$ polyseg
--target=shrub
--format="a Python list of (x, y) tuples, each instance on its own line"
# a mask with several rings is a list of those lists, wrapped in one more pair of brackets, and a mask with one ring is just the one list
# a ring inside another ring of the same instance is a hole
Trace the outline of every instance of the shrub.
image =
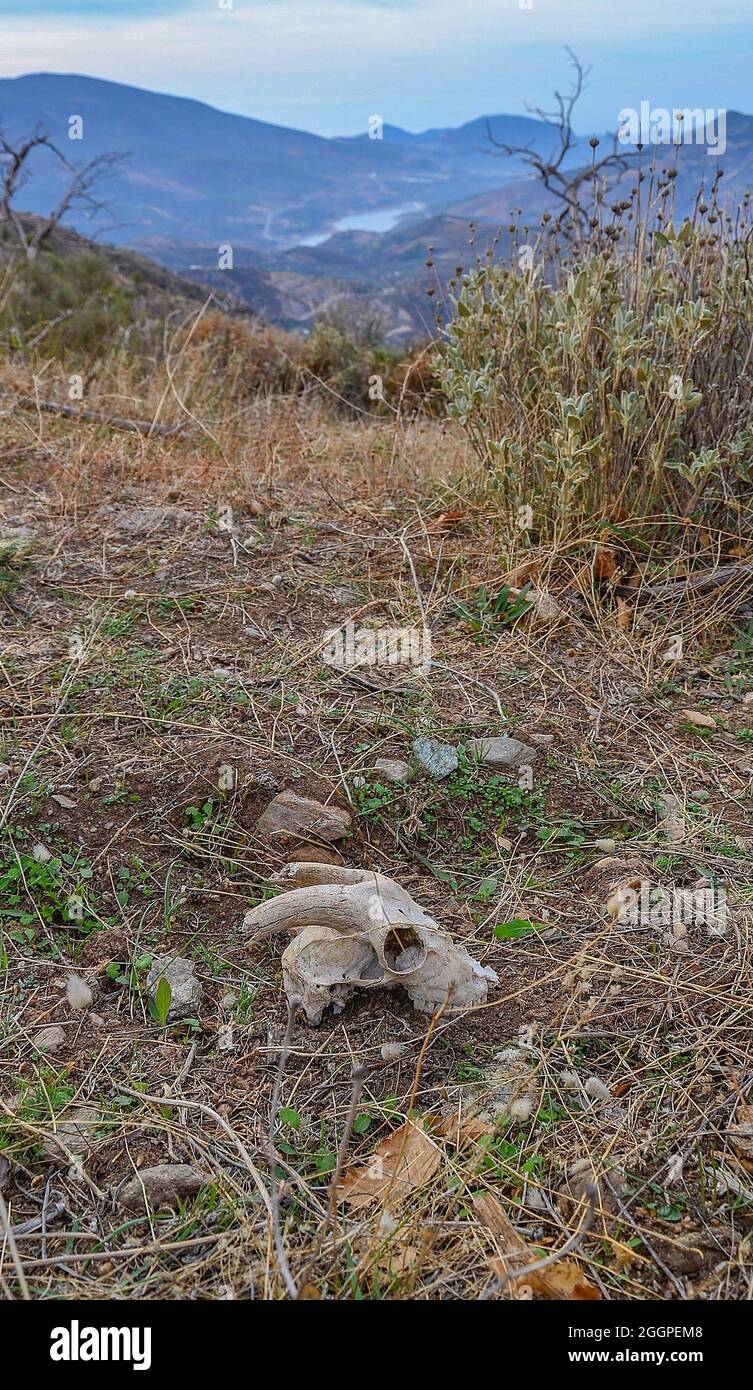
[(440, 355), (439, 375), (449, 414), (460, 421), (494, 482), (513, 521), (521, 506), (533, 509), (533, 532), (543, 541), (570, 536), (585, 525), (668, 514), (678, 522), (691, 518), (718, 525), (749, 519), (753, 476), (753, 397), (750, 386), (753, 297), (749, 259), (750, 228), (698, 217), (660, 231), (635, 218), (633, 232), (595, 230), (589, 242), (567, 252), (543, 232), (530, 269), (501, 264), (480, 266), (465, 276)]

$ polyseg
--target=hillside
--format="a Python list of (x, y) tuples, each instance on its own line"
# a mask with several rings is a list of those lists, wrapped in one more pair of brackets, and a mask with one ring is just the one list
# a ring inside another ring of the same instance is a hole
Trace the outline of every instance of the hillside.
[[(69, 214), (70, 225), (103, 242), (134, 248), (184, 278), (210, 286), (285, 329), (307, 333), (320, 315), (345, 306), (382, 316), (386, 341), (398, 344), (428, 337), (445, 309), (447, 284), (459, 264), (466, 267), (492, 243), (502, 255), (510, 246), (506, 228), (511, 219), (536, 231), (543, 213), (556, 213), (557, 200), (529, 175), (521, 157), (504, 158), (488, 138), (549, 153), (553, 140), (551, 128), (535, 118), (507, 115), (482, 116), (461, 126), (413, 133), (386, 124), (380, 141), (358, 136), (329, 139), (223, 112), (201, 103), (76, 75), (38, 74), (0, 81), (0, 125), (11, 138), (41, 124), (71, 154), (86, 158), (117, 151), (124, 156), (100, 189), (105, 210), (95, 216), (80, 207)], [(727, 151), (720, 162), (695, 145), (628, 154), (629, 169), (610, 178), (608, 201), (629, 200), (639, 164), (645, 170), (655, 152), (658, 171), (678, 167), (672, 179), (675, 212), (682, 217), (691, 210), (700, 186), (709, 190), (722, 164), (720, 200), (734, 207), (753, 183), (753, 117), (730, 111), (727, 122)], [(63, 186), (48, 157), (41, 153), (22, 197), (31, 213), (49, 209)], [(67, 142), (67, 122), (73, 111), (83, 117), (85, 137), (78, 148)], [(578, 140), (565, 166), (575, 169), (591, 156), (586, 140)], [(233, 268), (219, 270), (219, 247), (232, 246)]]
[[(627, 235), (598, 223), (577, 250), (553, 236), (544, 275), (492, 263), (468, 269), (442, 339), (408, 357), (330, 320), (294, 338), (143, 258), (59, 231), (30, 263), (2, 243), (0, 330), (0, 1274), (6, 1298), (55, 1306), (76, 1300), (478, 1301), (555, 1303), (648, 1302), (684, 1303), (750, 1302), (753, 1232), (751, 1030), (753, 795), (753, 331), (748, 212), (732, 230), (710, 210), (653, 238), (634, 207)], [(463, 219), (441, 214), (378, 238), (362, 230), (288, 253), (286, 272), (241, 256), (236, 276), (267, 276), (249, 294), (301, 294), (340, 258), (359, 297), (358, 265), (372, 264), (403, 311), (425, 238), (443, 248), (424, 276), (439, 283)]]
[[(41, 73), (0, 81), (0, 126), (11, 139), (41, 125), (69, 154), (84, 157), (117, 152), (125, 157), (107, 185), (108, 216), (97, 219), (96, 228), (110, 241), (123, 244), (154, 237), (177, 237), (189, 241), (231, 242), (246, 247), (288, 245), (326, 231), (343, 216), (371, 209), (408, 204), (437, 205), (465, 197), (500, 180), (499, 163), (485, 156), (486, 118), (455, 130), (427, 132), (421, 137), (404, 132), (378, 140), (363, 137), (329, 139), (223, 112), (202, 103), (82, 76)], [(50, 207), (61, 187), (49, 162), (41, 158), (27, 190), (27, 210), (40, 213)], [(488, 119), (499, 138), (518, 135), (521, 119), (496, 115)], [(84, 118), (84, 138), (78, 146), (68, 140), (68, 120), (73, 112)], [(524, 121), (525, 133), (541, 143), (550, 139), (541, 122)]]

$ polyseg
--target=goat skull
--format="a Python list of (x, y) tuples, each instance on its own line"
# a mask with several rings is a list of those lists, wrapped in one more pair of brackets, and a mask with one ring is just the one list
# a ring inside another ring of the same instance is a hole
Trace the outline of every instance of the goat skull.
[(422, 910), (406, 890), (389, 877), (368, 871), (313, 863), (287, 864), (275, 881), (291, 885), (291, 889), (251, 910), (244, 919), (244, 929), (260, 937), (287, 930), (294, 938), (283, 954), (283, 982), (289, 998), (299, 995), (309, 1022), (319, 1023), (328, 1005), (339, 1011), (356, 988), (403, 985), (417, 1010), (430, 1014), (447, 1001), (452, 1009), (468, 1008), (486, 1002), (488, 983), (497, 983), (496, 972), (479, 964)]

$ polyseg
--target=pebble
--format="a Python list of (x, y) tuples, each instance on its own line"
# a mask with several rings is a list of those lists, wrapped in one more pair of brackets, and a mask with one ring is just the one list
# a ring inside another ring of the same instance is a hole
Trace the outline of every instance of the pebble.
[(505, 735), (500, 737), (473, 738), (467, 742), (466, 751), (470, 757), (478, 757), (486, 766), (506, 768), (515, 768), (533, 763), (537, 757), (537, 749), (519, 740)]
[(195, 1168), (187, 1164), (160, 1164), (140, 1171), (118, 1194), (119, 1204), (128, 1211), (143, 1212), (148, 1209), (154, 1211), (167, 1207), (175, 1208), (179, 1201), (196, 1195), (206, 1180)]
[(34, 1047), (39, 1051), (43, 1051), (54, 1052), (64, 1045), (65, 1039), (65, 1034), (63, 1028), (58, 1025), (52, 1025), (44, 1029), (34, 1036), (33, 1041)]
[(388, 759), (384, 758), (376, 761), (373, 769), (385, 780), (396, 783), (402, 783), (408, 780), (409, 772), (409, 764), (401, 759)]
[(171, 988), (171, 1002), (166, 1021), (171, 1022), (196, 1014), (200, 1007), (203, 996), (203, 988), (195, 973), (195, 963), (191, 960), (178, 956), (163, 955), (155, 957), (147, 977), (147, 990), (150, 1000), (154, 1001), (160, 979), (164, 977)]
[(412, 744), (413, 751), (418, 761), (435, 780), (441, 780), (457, 770), (458, 764), (458, 755), (456, 750), (453, 746), (426, 736), (419, 736)]
[(313, 837), (331, 844), (342, 838), (349, 832), (352, 822), (350, 813), (336, 806), (326, 806), (315, 800), (300, 796), (291, 791), (284, 791), (275, 796), (257, 822), (257, 832), (266, 837), (286, 835), (307, 839)]

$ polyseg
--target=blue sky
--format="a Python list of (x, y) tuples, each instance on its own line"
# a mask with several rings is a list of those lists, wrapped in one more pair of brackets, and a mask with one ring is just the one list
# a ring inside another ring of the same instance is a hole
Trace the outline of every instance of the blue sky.
[(579, 123), (583, 130), (615, 128), (618, 110), (647, 100), (662, 107), (728, 107), (753, 112), (753, 11), (749, 0), (503, 0), (231, 0), (179, 0), (0, 0), (3, 42), (0, 54), (0, 77), (35, 71), (79, 72), (203, 100), (227, 110), (329, 134), (363, 131), (371, 114), (414, 130), (437, 124), (457, 124), (483, 113), (524, 112), (527, 104), (547, 105), (553, 86), (568, 82), (564, 45), (569, 44), (592, 69)]

